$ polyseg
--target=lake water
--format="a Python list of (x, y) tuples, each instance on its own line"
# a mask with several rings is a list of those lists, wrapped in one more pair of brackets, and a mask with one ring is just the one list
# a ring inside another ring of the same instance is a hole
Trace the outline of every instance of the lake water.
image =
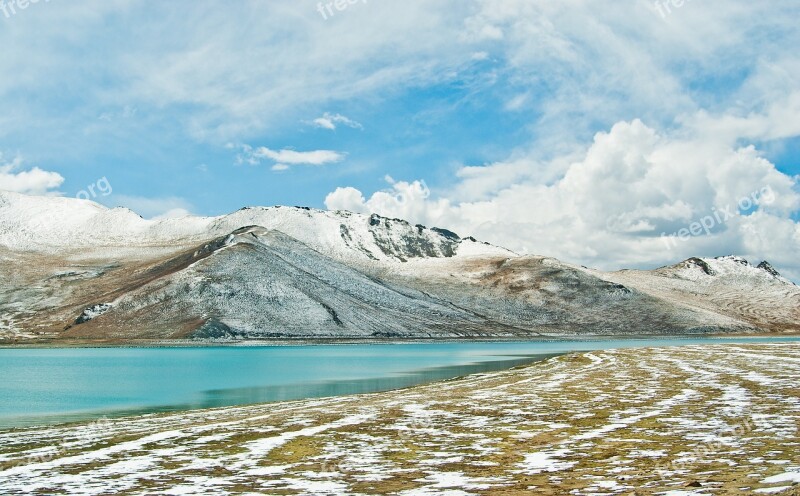
[(389, 390), (473, 373), (504, 369), (572, 351), (631, 347), (722, 343), (798, 341), (790, 338), (760, 338), (740, 339), (686, 338), (682, 339), (599, 340), (488, 343), (482, 342), (403, 344), (169, 348), (77, 348), (55, 349), (0, 349), (0, 429), (30, 425), (153, 412), (225, 406)]

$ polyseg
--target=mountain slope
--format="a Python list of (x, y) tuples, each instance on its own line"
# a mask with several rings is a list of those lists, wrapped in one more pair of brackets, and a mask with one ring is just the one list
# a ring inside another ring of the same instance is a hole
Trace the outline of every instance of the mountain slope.
[(322, 255), (283, 233), (258, 227), (248, 227), (208, 244), (208, 256), (187, 253), (161, 264), (162, 276), (125, 292), (122, 296), (109, 293), (104, 314), (70, 327), (62, 337), (77, 338), (113, 338), (118, 339), (208, 337), (224, 338), (307, 337), (444, 337), (509, 334), (513, 331), (470, 312), (412, 289), (394, 286), (373, 278)]
[(651, 271), (623, 271), (602, 275), (607, 280), (635, 287), (641, 291), (675, 305), (712, 312), (749, 324), (757, 328), (777, 332), (800, 332), (800, 288), (784, 278), (766, 261), (754, 266), (741, 257), (727, 256), (715, 258), (693, 258), (675, 265)]
[(144, 339), (407, 338), (537, 337), (542, 336), (762, 332), (800, 332), (800, 290), (765, 263), (756, 268), (737, 258), (695, 259), (653, 271), (600, 272), (542, 257), (522, 256), (442, 229), (413, 226), (403, 220), (294, 207), (246, 208), (225, 216), (148, 221), (125, 209), (109, 209), (90, 202), (60, 198), (37, 198), (0, 192), (0, 343), (64, 340), (127, 342)]
[(532, 328), (550, 335), (573, 334), (621, 335), (720, 332), (747, 332), (755, 330), (749, 323), (702, 309), (676, 305), (639, 289), (636, 281), (629, 281), (628, 285), (610, 280), (601, 272), (594, 272), (546, 257), (526, 256), (509, 258), (479, 258), (438, 261), (436, 269), (426, 261), (419, 261), (418, 265), (428, 265), (425, 278), (417, 278), (413, 272), (394, 276), (387, 274), (387, 278), (428, 292), (466, 308), (481, 309), (482, 313), (493, 320), (524, 328)]

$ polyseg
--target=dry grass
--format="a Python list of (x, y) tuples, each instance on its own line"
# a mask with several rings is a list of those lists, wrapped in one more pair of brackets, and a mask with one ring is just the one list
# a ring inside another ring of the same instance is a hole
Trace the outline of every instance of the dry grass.
[(184, 491), (194, 494), (495, 494), (500, 495), (545, 494), (657, 494), (672, 490), (688, 494), (741, 494), (772, 487), (784, 494), (798, 494), (791, 480), (771, 483), (769, 477), (784, 474), (800, 481), (800, 344), (720, 345), (676, 348), (615, 350), (563, 356), (522, 368), (387, 393), (150, 416), (112, 421), (97, 439), (85, 440), (84, 425), (0, 432), (0, 493), (159, 494)]

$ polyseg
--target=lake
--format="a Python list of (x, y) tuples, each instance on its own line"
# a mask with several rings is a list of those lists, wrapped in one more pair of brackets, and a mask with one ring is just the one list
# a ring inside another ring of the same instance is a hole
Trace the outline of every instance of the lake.
[(792, 338), (660, 338), (628, 340), (573, 340), (522, 342), (483, 342), (225, 347), (8, 349), (0, 349), (0, 429), (48, 423), (56, 423), (143, 413), (227, 406), (390, 390), (474, 373), (500, 370), (569, 352), (628, 347), (727, 343), (799, 341)]

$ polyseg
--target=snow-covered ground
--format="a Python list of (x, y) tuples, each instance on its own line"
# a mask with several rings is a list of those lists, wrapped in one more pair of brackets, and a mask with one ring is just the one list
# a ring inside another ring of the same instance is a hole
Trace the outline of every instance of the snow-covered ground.
[(699, 346), (601, 351), (563, 356), (523, 368), (386, 393), (109, 420), (87, 424), (0, 432), (0, 494), (387, 494), (410, 495), (533, 494), (796, 494), (800, 471), (800, 344), (760, 344)]

